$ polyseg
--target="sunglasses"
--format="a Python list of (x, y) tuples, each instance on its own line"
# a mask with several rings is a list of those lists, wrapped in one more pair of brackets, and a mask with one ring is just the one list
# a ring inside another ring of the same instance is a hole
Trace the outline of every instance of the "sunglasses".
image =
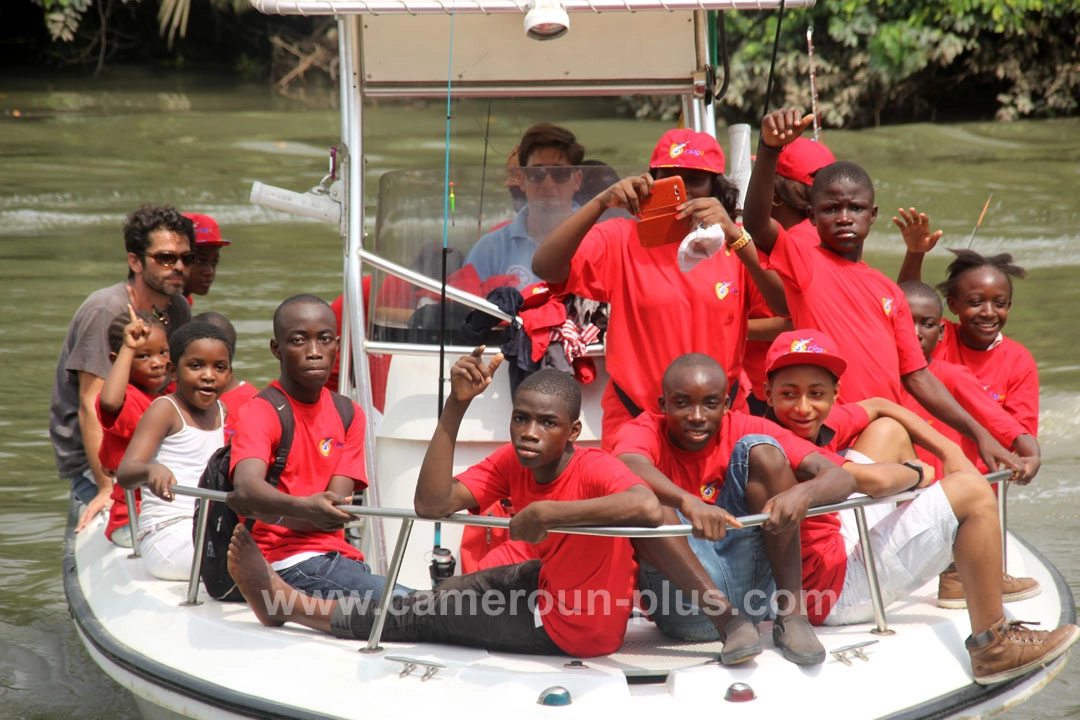
[(529, 166), (520, 168), (526, 180), (532, 183), (537, 184), (542, 183), (549, 174), (555, 184), (564, 184), (570, 180), (575, 170), (573, 166)]
[(184, 265), (190, 267), (196, 261), (196, 254), (191, 251), (182, 253), (164, 252), (152, 253), (154, 254), (143, 253), (143, 257), (147, 257), (151, 258), (159, 265), (166, 268), (171, 268), (175, 266), (178, 261), (183, 261)]

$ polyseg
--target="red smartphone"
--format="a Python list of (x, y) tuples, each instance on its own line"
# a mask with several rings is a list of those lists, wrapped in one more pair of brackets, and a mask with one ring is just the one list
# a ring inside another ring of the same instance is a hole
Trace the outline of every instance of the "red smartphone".
[(690, 218), (676, 219), (676, 208), (687, 200), (685, 188), (682, 178), (677, 175), (655, 181), (651, 194), (642, 202), (637, 227), (639, 238), (643, 247), (651, 248), (671, 243), (679, 243), (690, 233)]

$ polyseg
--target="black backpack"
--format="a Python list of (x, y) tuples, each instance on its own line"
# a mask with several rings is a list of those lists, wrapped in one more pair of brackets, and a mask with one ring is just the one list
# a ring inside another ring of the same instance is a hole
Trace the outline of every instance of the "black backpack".
[[(227, 569), (227, 553), (232, 534), (239, 520), (238, 516), (225, 502), (212, 502), (209, 508), (200, 575), (207, 592), (216, 600), (240, 602), (244, 599)], [(284, 393), (274, 386), (268, 386), (255, 396), (269, 403), (277, 412), (281, 428), (281, 437), (275, 452), (275, 458), (267, 473), (266, 481), (276, 489), (287, 461), (293, 439), (295, 423), (289, 402)], [(234, 489), (230, 474), (231, 443), (227, 443), (212, 455), (198, 483), (199, 488), (231, 493)], [(346, 434), (354, 418), (354, 405), (349, 398), (332, 391), (331, 395)], [(197, 522), (201, 500), (196, 500), (193, 530), (193, 542), (197, 531)], [(244, 522), (250, 531), (254, 525), (255, 520), (250, 518)]]

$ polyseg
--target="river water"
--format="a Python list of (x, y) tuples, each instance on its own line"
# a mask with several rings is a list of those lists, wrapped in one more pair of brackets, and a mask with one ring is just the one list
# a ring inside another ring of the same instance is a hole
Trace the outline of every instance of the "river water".
[[(133, 702), (91, 662), (75, 636), (62, 590), (60, 567), (68, 488), (57, 479), (47, 432), (49, 390), (58, 350), (73, 312), (90, 292), (124, 278), (125, 258), (119, 226), (124, 215), (146, 201), (212, 214), (234, 245), (223, 250), (216, 285), (195, 309), (221, 311), (233, 320), (240, 334), (235, 373), (260, 386), (276, 376), (276, 364), (267, 348), (272, 310), (284, 296), (309, 291), (331, 298), (340, 293), (341, 245), (334, 229), (249, 205), (246, 199), (254, 179), (300, 191), (315, 185), (327, 170), (327, 149), (340, 135), (334, 97), (325, 90), (287, 101), (258, 86), (227, 84), (207, 76), (126, 74), (99, 82), (41, 76), (0, 77), (0, 450), (0, 716), (7, 718), (137, 718)], [(825, 138), (838, 157), (856, 159), (872, 172), (883, 215), (868, 243), (868, 260), (891, 275), (898, 269), (901, 241), (888, 219), (899, 203), (925, 209), (947, 232), (943, 245), (964, 245), (990, 189), (996, 193), (974, 247), (984, 253), (1010, 251), (1031, 273), (1019, 283), (1007, 333), (1027, 345), (1040, 363), (1044, 468), (1032, 486), (1010, 492), (1010, 525), (1041, 549), (1080, 591), (1080, 557), (1072, 548), (1080, 526), (1080, 492), (1073, 476), (1080, 450), (1080, 363), (1075, 358), (1080, 300), (1080, 204), (1080, 120), (1011, 124), (913, 125), (855, 132), (826, 131)], [(485, 127), (490, 127), (489, 167), (498, 168), (524, 128), (541, 119), (571, 126), (593, 156), (614, 164), (643, 164), (664, 125), (611, 118), (607, 103), (461, 102), (453, 107), (451, 164), (481, 165)], [(366, 109), (368, 179), (390, 169), (443, 167), (445, 105), (382, 103)], [(1062, 675), (1035, 699), (1001, 717), (1080, 718), (1080, 660), (1074, 660)], [(941, 250), (928, 259), (926, 279), (941, 280), (946, 254)]]

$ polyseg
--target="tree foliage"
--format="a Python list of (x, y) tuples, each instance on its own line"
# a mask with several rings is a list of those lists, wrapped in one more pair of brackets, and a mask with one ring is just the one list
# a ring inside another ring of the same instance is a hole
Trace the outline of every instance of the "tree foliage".
[[(844, 0), (837, 2), (820, 0), (814, 8), (785, 12), (770, 107), (789, 104), (810, 107), (806, 29), (812, 26), (819, 109), (823, 121), (835, 128), (949, 116), (969, 116), (987, 113), (1004, 120), (1030, 116), (1051, 116), (1076, 113), (1080, 99), (1080, 5), (1074, 0)], [(724, 103), (734, 106), (743, 118), (758, 118), (765, 105), (765, 92), (778, 14), (724, 13), (731, 49), (732, 82)]]

